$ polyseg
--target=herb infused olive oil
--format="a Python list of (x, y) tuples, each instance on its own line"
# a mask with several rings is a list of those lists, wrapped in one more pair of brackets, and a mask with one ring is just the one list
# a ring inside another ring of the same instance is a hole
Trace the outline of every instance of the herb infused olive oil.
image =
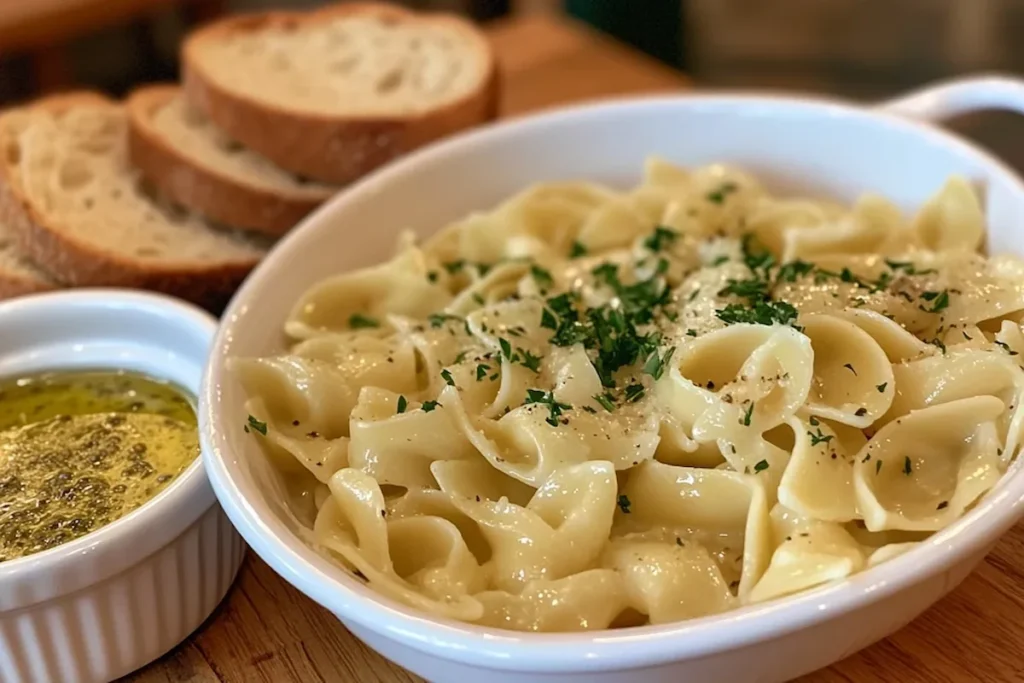
[(188, 398), (173, 385), (123, 371), (94, 371), (43, 374), (0, 381), (0, 561), (18, 558), (60, 545), (97, 529), (129, 513), (160, 492), (197, 457), (199, 450), (195, 412)]

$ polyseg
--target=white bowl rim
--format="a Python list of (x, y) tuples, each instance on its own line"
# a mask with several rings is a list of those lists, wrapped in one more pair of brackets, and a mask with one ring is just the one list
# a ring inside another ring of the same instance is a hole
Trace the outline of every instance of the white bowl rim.
[(309, 247), (337, 209), (355, 198), (384, 190), (393, 178), (415, 173), (420, 165), (458, 150), (524, 134), (558, 121), (605, 116), (638, 108), (723, 107), (762, 105), (793, 108), (816, 117), (846, 117), (886, 125), (943, 147), (954, 149), (1002, 178), (1024, 196), (1024, 184), (1014, 171), (988, 152), (926, 122), (835, 98), (784, 94), (768, 91), (690, 93), (610, 98), (496, 122), (432, 144), (390, 164), (347, 187), (285, 237), (247, 279), (225, 311), (204, 377), (200, 400), (200, 426), (203, 456), (215, 492), (232, 522), (257, 554), (291, 584), (342, 619), (424, 653), (480, 666), (523, 672), (558, 671), (585, 672), (651, 666), (706, 656), (756, 642), (767, 641), (873, 603), (950, 568), (956, 562), (983, 551), (1024, 514), (1024, 462), (1019, 458), (982, 502), (960, 520), (904, 554), (835, 583), (779, 599), (715, 615), (662, 625), (578, 633), (524, 633), (474, 625), (435, 617), (377, 593), (354, 578), (333, 576), (331, 562), (291, 535), (280, 520), (261, 514), (238, 485), (225, 431), (209, 429), (221, 419), (215, 385), (225, 374), (224, 343), (248, 305), (249, 295), (265, 273)]
[[(90, 572), (85, 584), (93, 584), (115, 574), (168, 543), (215, 503), (206, 475), (202, 458), (198, 457), (168, 487), (136, 509), (112, 522), (73, 540), (50, 549), (0, 563), (0, 592), (14, 591), (12, 586), (27, 585), (73, 569), (86, 556), (101, 552), (108, 556), (98, 573)], [(59, 318), (70, 308), (92, 310), (115, 309), (150, 315), (157, 314), (171, 319), (183, 329), (212, 340), (218, 323), (210, 314), (189, 303), (162, 294), (115, 288), (83, 288), (39, 293), (0, 302), (0, 328), (14, 318), (28, 315)], [(108, 365), (92, 363), (81, 369), (118, 369), (115, 360)], [(199, 398), (199, 386), (181, 388)], [(67, 341), (74, 341), (75, 330), (69, 330)]]

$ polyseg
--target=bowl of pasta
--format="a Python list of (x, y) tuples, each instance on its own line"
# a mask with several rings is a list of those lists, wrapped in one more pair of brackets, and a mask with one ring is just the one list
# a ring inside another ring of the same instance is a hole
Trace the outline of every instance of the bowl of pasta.
[(944, 83), (875, 107), (773, 95), (691, 95), (599, 103), (499, 124), (430, 146), (351, 186), (284, 240), (243, 286), (226, 313), (206, 374), (201, 409), (204, 459), (220, 502), (251, 547), (281, 575), (328, 610), (369, 646), (428, 680), (442, 683), (485, 674), (506, 682), (783, 681), (837, 661), (898, 629), (958, 584), (1024, 511), (1024, 477), (1018, 457), (1024, 425), (1024, 243), (1020, 236), (1024, 184), (997, 159), (933, 125), (945, 117), (983, 107), (1024, 108), (1024, 84), (996, 77)]

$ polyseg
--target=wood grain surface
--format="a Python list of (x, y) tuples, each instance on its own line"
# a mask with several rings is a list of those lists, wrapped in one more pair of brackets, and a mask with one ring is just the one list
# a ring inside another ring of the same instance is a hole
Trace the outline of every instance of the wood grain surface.
[[(201, 628), (173, 652), (124, 680), (136, 683), (417, 683), (421, 680), (377, 656), (346, 631), (334, 617), (287, 584), (250, 551), (229, 597)], [(800, 679), (799, 683), (1024, 683), (1024, 526), (1018, 526), (1005, 537), (981, 567), (948, 597), (899, 633), (829, 668)], [(555, 105), (601, 97), (687, 88), (687, 80), (676, 72), (579, 27), (549, 18), (522, 18), (495, 25), (490, 32), (505, 70), (503, 115), (512, 116)]]

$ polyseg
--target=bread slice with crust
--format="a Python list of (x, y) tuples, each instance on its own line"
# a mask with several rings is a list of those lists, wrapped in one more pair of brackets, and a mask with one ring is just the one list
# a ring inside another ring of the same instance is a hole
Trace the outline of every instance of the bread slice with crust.
[(233, 141), (215, 126), (201, 113), (188, 105), (177, 85), (160, 85), (141, 88), (131, 94), (126, 103), (129, 119), (129, 152), (132, 163), (148, 181), (167, 197), (220, 223), (277, 235), (284, 234), (306, 215), (333, 195), (338, 187), (306, 181), (278, 167), (257, 153)]
[(48, 273), (44, 271), (35, 264), (19, 249), (9, 228), (0, 221), (0, 299), (6, 299), (28, 294), (50, 291), (59, 288), (60, 284)]
[(146, 188), (129, 162), (127, 150), (127, 116), (123, 106), (93, 93), (76, 93), (49, 98), (0, 114), (0, 220), (8, 225), (20, 250), (31, 260), (69, 285), (138, 287), (172, 294), (214, 309), (224, 304), (234, 290), (265, 253), (267, 245), (249, 235), (219, 229), (156, 198)]
[(183, 76), (187, 99), (230, 136), (291, 172), (330, 183), (343, 184), (420, 145), (495, 118), (497, 110), (498, 77), (494, 55), (489, 42), (472, 24), (454, 16), (417, 13), (386, 4), (348, 3), (310, 12), (274, 12), (230, 17), (203, 27), (187, 38), (182, 51)]

